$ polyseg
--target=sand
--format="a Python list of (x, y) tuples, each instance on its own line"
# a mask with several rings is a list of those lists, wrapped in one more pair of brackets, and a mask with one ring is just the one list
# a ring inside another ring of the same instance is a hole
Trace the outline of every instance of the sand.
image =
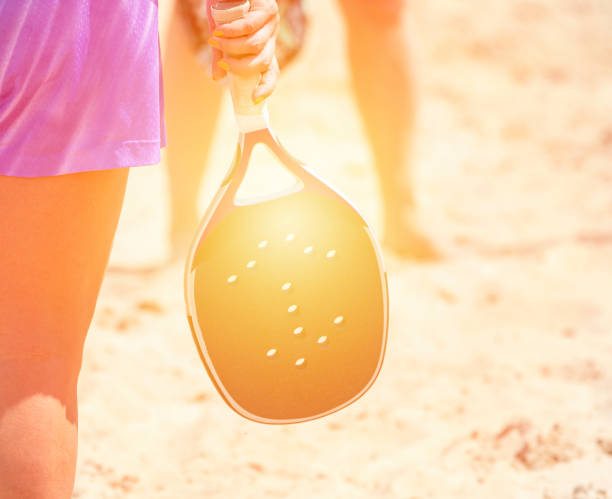
[[(235, 415), (216, 393), (199, 360), (184, 315), (181, 262), (157, 272), (108, 272), (87, 343), (80, 387), (80, 444), (75, 498), (489, 498), (602, 499), (612, 495), (612, 128), (612, 4), (604, 0), (441, 1), (412, 3), (421, 99), (415, 174), (422, 223), (446, 256), (440, 263), (421, 265), (386, 254), (390, 283), (391, 317), (387, 358), (375, 386), (354, 405), (327, 418), (300, 425), (276, 427), (254, 424)], [(343, 45), (343, 28), (334, 2), (311, 0), (311, 34), (301, 59), (286, 72), (270, 105), (272, 120), (285, 146), (349, 196), (380, 231), (379, 201), (371, 158), (351, 96)], [(111, 260), (114, 266), (160, 261), (166, 253), (167, 202), (162, 167), (134, 168)], [(200, 205), (205, 207), (230, 161), (236, 136), (229, 102), (225, 100)]]

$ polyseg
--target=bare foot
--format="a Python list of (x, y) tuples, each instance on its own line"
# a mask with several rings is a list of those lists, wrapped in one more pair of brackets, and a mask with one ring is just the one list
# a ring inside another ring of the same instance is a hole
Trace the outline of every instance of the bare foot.
[(404, 220), (386, 223), (385, 236), (382, 242), (386, 248), (399, 256), (399, 257), (424, 262), (432, 262), (442, 259), (442, 255), (424, 232), (420, 228), (412, 216), (408, 216)]

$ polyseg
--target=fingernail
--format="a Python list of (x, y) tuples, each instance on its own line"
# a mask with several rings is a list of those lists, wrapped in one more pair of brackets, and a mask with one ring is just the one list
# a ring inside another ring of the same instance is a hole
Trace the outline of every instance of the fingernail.
[(222, 31), (218, 30), (216, 30), (213, 32), (213, 36), (218, 37), (222, 37), (224, 36)]
[(220, 61), (218, 61), (217, 64), (220, 68), (226, 71), (229, 71), (230, 67), (229, 67), (228, 63), (222, 60)]
[(214, 38), (209, 38), (207, 42), (210, 46), (217, 48), (220, 48), (220, 46), (217, 40), (213, 39)]

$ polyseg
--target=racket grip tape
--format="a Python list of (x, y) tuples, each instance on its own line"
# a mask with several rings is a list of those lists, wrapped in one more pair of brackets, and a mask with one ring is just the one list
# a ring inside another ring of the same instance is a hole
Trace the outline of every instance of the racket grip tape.
[[(261, 75), (256, 75), (248, 77), (241, 76), (229, 73), (228, 75), (230, 90), (236, 116), (240, 127), (240, 116), (264, 116), (267, 114), (265, 108), (265, 100), (257, 104), (254, 103), (252, 96), (254, 90), (260, 81)], [(250, 10), (250, 4), (249, 0), (240, 0), (236, 1), (219, 1), (212, 6), (211, 12), (216, 25), (225, 24), (242, 18)]]

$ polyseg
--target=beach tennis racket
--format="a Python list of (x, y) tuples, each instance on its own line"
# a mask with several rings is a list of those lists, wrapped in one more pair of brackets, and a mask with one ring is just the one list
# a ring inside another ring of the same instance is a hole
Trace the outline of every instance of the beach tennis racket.
[[(381, 369), (386, 345), (388, 318), (387, 280), (379, 247), (369, 226), (353, 205), (289, 154), (270, 130), (265, 104), (254, 105), (250, 96), (259, 78), (247, 79), (230, 75), (230, 86), (240, 135), (232, 166), (203, 218), (189, 252), (185, 274), (185, 294), (188, 318), (196, 346), (206, 369), (218, 392), (233, 410), (252, 421), (273, 424), (304, 422), (333, 413), (357, 400), (371, 387)], [(248, 169), (253, 149), (257, 145), (266, 147), (296, 180), (294, 186), (282, 192), (254, 201), (239, 201), (236, 195)], [(242, 17), (249, 8), (249, 2), (218, 3), (212, 11), (218, 25)]]

